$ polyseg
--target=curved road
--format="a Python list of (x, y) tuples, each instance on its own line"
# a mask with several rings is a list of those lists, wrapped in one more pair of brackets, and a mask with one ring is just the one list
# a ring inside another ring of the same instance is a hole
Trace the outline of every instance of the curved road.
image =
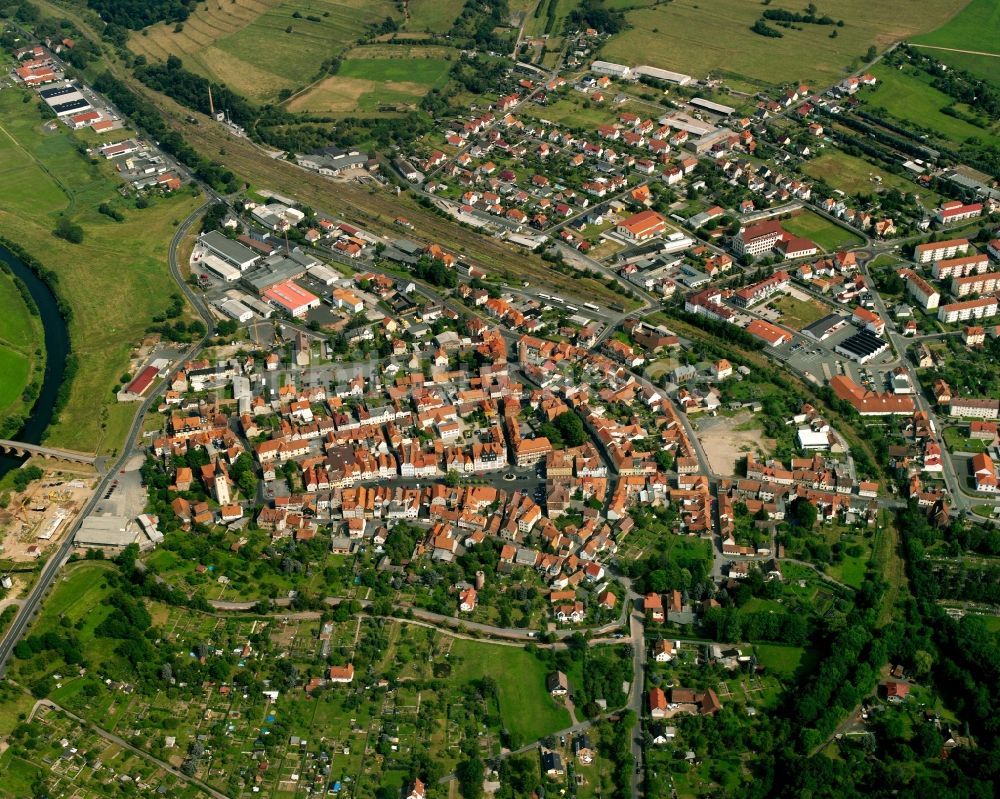
[(39, 577), (0, 644), (0, 677), (5, 673), (8, 661), (16, 644), (26, 632), (61, 568), (69, 558), (76, 534), (85, 518), (94, 511), (97, 504), (132, 454), (132, 445), (141, 430), (144, 416), (158, 399), (162, 387), (170, 384), (170, 379), (187, 359), (200, 349), (214, 329), (214, 322), (204, 303), (198, 300), (190, 288), (181, 278), (176, 259), (176, 250), (181, 239), (213, 200), (199, 207), (180, 224), (170, 244), (168, 258), (171, 271), (185, 295), (191, 300), (207, 324), (207, 335), (191, 345), (184, 357), (178, 360), (161, 385), (161, 389), (153, 393), (139, 405), (118, 457), (109, 468), (72, 526), (66, 533), (61, 545), (45, 564)]

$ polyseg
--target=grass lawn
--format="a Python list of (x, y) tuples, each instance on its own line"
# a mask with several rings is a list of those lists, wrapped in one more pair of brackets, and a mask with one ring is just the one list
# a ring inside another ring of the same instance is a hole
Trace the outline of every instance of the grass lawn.
[[(1000, 54), (1000, 6), (993, 0), (972, 0), (969, 4), (949, 21), (935, 31), (914, 37), (910, 43), (931, 46)], [(922, 51), (954, 69), (965, 70), (1000, 87), (1000, 57), (962, 53), (928, 47)]]
[(372, 113), (385, 110), (385, 106), (412, 106), (432, 88), (443, 86), (447, 79), (450, 62), (439, 58), (415, 58), (411, 60), (400, 58), (350, 58), (342, 63), (337, 75), (323, 80), (302, 94), (289, 101), (288, 109), (292, 111), (351, 113), (359, 112)]
[(977, 439), (966, 438), (960, 429), (955, 427), (945, 427), (943, 430), (943, 435), (946, 445), (951, 452), (968, 452), (976, 454), (986, 451), (985, 442)]
[(15, 284), (13, 275), (0, 266), (0, 375), (4, 376), (0, 384), (0, 417), (26, 410), (20, 397), (24, 388), (31, 380), (33, 373), (40, 377), (44, 366), (44, 354), (42, 350), (43, 333), (40, 319), (32, 315)]
[(578, 92), (572, 92), (570, 95), (551, 101), (546, 106), (530, 104), (525, 111), (525, 115), (569, 127), (589, 130), (604, 124), (610, 124), (616, 120), (618, 115), (627, 111), (629, 103), (617, 107), (607, 103), (594, 103)]
[(954, 99), (928, 84), (929, 75), (906, 68), (899, 70), (878, 64), (871, 70), (879, 82), (875, 89), (865, 97), (869, 110), (882, 107), (892, 116), (930, 130), (949, 142), (960, 144), (971, 138), (978, 138), (984, 143), (1000, 147), (1000, 123), (994, 122), (991, 130), (985, 130), (960, 119), (942, 113), (941, 109), (955, 105)]
[[(110, 590), (104, 587), (107, 575), (115, 569), (114, 565), (108, 562), (85, 562), (67, 568), (57, 582), (43, 606), (40, 614), (31, 627), (30, 634), (39, 634), (58, 628), (61, 618), (66, 618), (71, 626), (82, 621), (78, 634), (85, 657), (95, 664), (102, 662), (108, 655), (106, 640), (96, 639), (93, 634), (94, 630), (114, 609), (105, 602)], [(36, 669), (41, 668), (45, 674), (63, 665), (60, 658), (51, 661), (45, 660), (13, 661), (12, 666), (19, 679), (29, 681), (38, 675)]]
[(971, 0), (968, 5), (942, 26), (932, 32), (913, 37), (912, 42), (920, 44), (927, 44), (960, 49), (1000, 53), (1000, 6), (993, 0)]
[(448, 33), (463, 8), (464, 0), (410, 0), (409, 5), (409, 19), (405, 29), (412, 32), (427, 31), (434, 33)]
[(983, 517), (992, 518), (994, 514), (994, 506), (990, 505), (984, 505), (980, 506), (977, 506), (972, 509), (974, 513), (978, 515)]
[(3, 775), (3, 780), (0, 786), (0, 797), (22, 797), (34, 795), (34, 785), (44, 779), (44, 772), (38, 767), (14, 755), (8, 749), (0, 759), (0, 771)]
[[(37, 99), (22, 104), (19, 90), (0, 91), (0, 169), (4, 191), (0, 195), (0, 233), (16, 242), (59, 276), (59, 292), (74, 310), (70, 330), (72, 348), (80, 362), (67, 405), (49, 431), (49, 442), (78, 450), (110, 452), (120, 447), (135, 407), (117, 403), (111, 392), (120, 374), (127, 370), (129, 353), (155, 314), (163, 312), (176, 288), (166, 264), (167, 247), (177, 224), (203, 201), (186, 190), (172, 197), (154, 200), (149, 208), (140, 210), (120, 198), (110, 164), (93, 164), (76, 150), (76, 138), (63, 126), (52, 132), (41, 125)], [(75, 245), (51, 235), (58, 215), (65, 214), (84, 228), (84, 243)], [(101, 202), (109, 202), (125, 214), (125, 222), (117, 223), (96, 211)]]
[(787, 677), (793, 676), (801, 661), (805, 652), (804, 648), (771, 644), (757, 644), (755, 647), (759, 662), (770, 670)]
[(791, 296), (781, 296), (769, 304), (782, 314), (781, 323), (798, 330), (804, 328), (826, 315), (830, 310), (821, 303), (812, 299), (804, 301)]
[[(285, 85), (292, 87), (308, 83), (315, 75), (320, 64), (347, 44), (356, 40), (368, 23), (398, 14), (395, 5), (387, 0), (286, 0), (267, 11), (245, 27), (220, 39), (215, 45), (228, 56), (249, 60), (257, 67), (282, 79)], [(309, 20), (307, 16), (320, 16), (320, 22)], [(298, 19), (292, 17), (297, 12), (302, 16)]]
[[(926, 204), (936, 205), (941, 197), (934, 192), (920, 187), (912, 181), (885, 171), (864, 160), (828, 146), (820, 155), (805, 162), (802, 166), (803, 172), (812, 177), (824, 179), (830, 186), (852, 195), (858, 193), (869, 194), (895, 187), (900, 192), (919, 195)], [(871, 179), (875, 176), (881, 177), (881, 183), (876, 183)]]
[(829, 26), (801, 25), (803, 31), (778, 28), (783, 38), (766, 38), (749, 30), (764, 10), (760, 3), (743, 0), (676, 0), (670, 3), (626, 13), (631, 28), (611, 39), (601, 50), (601, 58), (633, 65), (642, 63), (679, 71), (702, 79), (709, 73), (721, 77), (731, 76), (749, 82), (775, 84), (800, 80), (819, 85), (832, 83), (860, 64), (859, 58), (871, 44), (883, 50), (890, 42), (941, 26), (966, 0), (945, 0), (932, 4), (893, 0), (875, 4), (862, 0), (844, 0), (818, 10), (846, 23), (831, 40)]
[(802, 213), (782, 221), (782, 225), (789, 233), (810, 239), (823, 249), (829, 251), (861, 245), (862, 240), (859, 236), (833, 223), (813, 212), (807, 210)]
[(570, 725), (568, 711), (556, 705), (545, 689), (546, 666), (534, 656), (518, 648), (458, 639), (451, 650), (451, 659), (456, 673), (463, 680), (478, 679), (489, 675), (498, 685), (501, 716), (507, 728), (519, 742), (528, 743)]

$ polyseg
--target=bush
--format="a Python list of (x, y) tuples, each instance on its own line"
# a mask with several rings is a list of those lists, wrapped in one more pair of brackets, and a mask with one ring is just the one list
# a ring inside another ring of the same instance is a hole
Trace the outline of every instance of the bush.
[(75, 244), (83, 243), (84, 238), (84, 230), (79, 224), (75, 224), (65, 217), (60, 217), (53, 232), (57, 236), (65, 240)]

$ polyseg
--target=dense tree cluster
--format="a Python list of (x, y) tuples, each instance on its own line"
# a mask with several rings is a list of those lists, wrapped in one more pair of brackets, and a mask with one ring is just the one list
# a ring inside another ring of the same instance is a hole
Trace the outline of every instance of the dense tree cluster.
[(87, 4), (98, 13), (104, 21), (131, 29), (137, 30), (161, 21), (182, 22), (186, 20), (196, 4), (196, 0), (87, 0)]
[(476, 48), (488, 51), (506, 53), (511, 49), (512, 35), (506, 31), (510, 18), (510, 12), (507, 0), (466, 0), (461, 12), (455, 21), (449, 36), (463, 48)]
[(625, 30), (628, 26), (623, 12), (618, 9), (609, 9), (603, 0), (584, 0), (569, 13), (567, 19), (567, 28), (592, 28), (601, 33), (612, 35)]
[(185, 106), (206, 114), (210, 114), (209, 89), (211, 89), (213, 105), (216, 110), (225, 110), (236, 124), (248, 128), (254, 124), (258, 116), (258, 109), (243, 97), (225, 86), (208, 80), (185, 69), (182, 60), (176, 56), (170, 55), (165, 63), (159, 63), (136, 66), (135, 74), (146, 85), (165, 94)]

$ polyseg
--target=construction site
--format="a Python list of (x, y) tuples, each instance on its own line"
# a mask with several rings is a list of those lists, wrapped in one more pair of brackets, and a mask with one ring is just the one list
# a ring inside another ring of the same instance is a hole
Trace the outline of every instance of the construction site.
[(98, 480), (95, 470), (91, 466), (60, 463), (55, 468), (52, 461), (34, 457), (29, 463), (42, 469), (45, 474), (42, 478), (29, 484), (23, 492), (11, 491), (4, 493), (6, 507), (0, 508), (0, 570), (36, 560), (60, 542), (93, 492)]

